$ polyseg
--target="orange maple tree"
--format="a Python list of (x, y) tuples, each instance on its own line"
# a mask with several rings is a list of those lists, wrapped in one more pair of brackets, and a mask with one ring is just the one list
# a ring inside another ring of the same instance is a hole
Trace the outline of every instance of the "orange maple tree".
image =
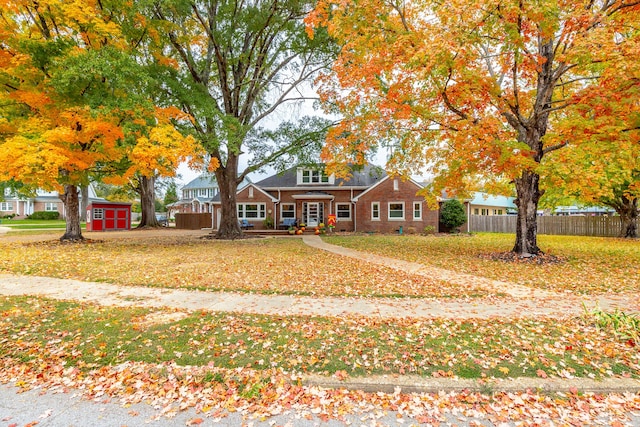
[(118, 156), (118, 142), (124, 135), (112, 110), (98, 103), (98, 98), (117, 89), (103, 72), (108, 58), (115, 58), (120, 45), (119, 28), (110, 18), (109, 12), (96, 3), (47, 1), (41, 2), (24, 0), (0, 4), (2, 40), (0, 58), (2, 69), (1, 73), (3, 109), (8, 112), (10, 128), (1, 141), (0, 161), (8, 166), (2, 173), (2, 178), (16, 180), (35, 188), (57, 190), (64, 203), (67, 228), (62, 240), (82, 240), (79, 217), (78, 185), (87, 184), (92, 170)]
[(632, 70), (639, 54), (637, 30), (640, 18), (640, 2), (632, 0), (582, 1), (557, 0), (544, 2), (490, 0), (424, 1), (355, 1), (321, 0), (307, 19), (309, 34), (313, 36), (314, 28), (325, 27), (343, 47), (331, 73), (322, 78), (322, 96), (329, 110), (341, 114), (344, 119), (329, 136), (324, 153), (325, 158), (336, 165), (350, 161), (363, 162), (367, 151), (388, 146), (392, 152), (388, 167), (401, 173), (430, 170), (436, 177), (428, 188), (432, 201), (444, 190), (467, 190), (470, 182), (480, 183), (490, 189), (500, 182), (511, 182), (516, 186), (518, 214), (514, 252), (538, 254), (536, 217), (539, 199), (545, 191), (540, 186), (542, 159), (570, 144), (581, 143), (582, 135), (561, 133), (561, 123), (585, 105), (581, 101), (596, 85), (607, 74), (620, 75)]
[[(580, 143), (570, 144), (542, 166), (548, 190), (544, 197), (547, 205), (568, 198), (581, 203), (603, 205), (613, 208), (621, 219), (620, 237), (637, 238), (637, 223), (640, 213), (640, 61), (626, 63), (624, 72), (614, 69), (605, 70), (597, 85), (592, 86), (580, 100), (580, 107), (573, 109), (557, 127), (556, 138), (573, 140), (580, 135)], [(637, 45), (640, 41), (635, 39), (636, 46), (625, 42), (618, 54), (637, 55), (640, 50)]]
[(192, 119), (187, 115), (174, 107), (161, 108), (157, 107), (143, 119), (131, 120), (125, 128), (125, 133), (131, 141), (125, 148), (124, 172), (106, 179), (105, 181), (114, 184), (131, 186), (140, 197), (141, 213), (139, 228), (160, 226), (155, 216), (155, 183), (157, 178), (171, 178), (176, 176), (176, 169), (182, 162), (187, 162), (192, 169), (200, 169), (204, 161), (204, 153), (202, 148), (192, 136), (181, 134), (175, 126), (180, 123), (188, 122)]

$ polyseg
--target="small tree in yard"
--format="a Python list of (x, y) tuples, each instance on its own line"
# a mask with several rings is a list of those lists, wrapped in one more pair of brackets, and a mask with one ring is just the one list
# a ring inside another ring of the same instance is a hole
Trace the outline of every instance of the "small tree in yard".
[(455, 232), (459, 232), (459, 227), (463, 225), (467, 220), (463, 204), (456, 199), (446, 200), (443, 204), (440, 211), (441, 221), (450, 231)]

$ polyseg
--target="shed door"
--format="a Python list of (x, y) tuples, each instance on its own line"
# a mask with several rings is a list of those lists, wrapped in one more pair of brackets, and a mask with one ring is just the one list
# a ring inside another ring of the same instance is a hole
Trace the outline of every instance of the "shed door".
[(104, 229), (104, 209), (102, 208), (94, 208), (92, 209), (93, 215), (92, 213), (91, 231), (103, 231)]
[(104, 226), (104, 230), (112, 230), (116, 228), (115, 217), (116, 212), (114, 208), (106, 208), (104, 209), (105, 219)]
[(116, 209), (116, 229), (121, 230), (127, 230), (129, 221), (128, 220), (128, 209)]

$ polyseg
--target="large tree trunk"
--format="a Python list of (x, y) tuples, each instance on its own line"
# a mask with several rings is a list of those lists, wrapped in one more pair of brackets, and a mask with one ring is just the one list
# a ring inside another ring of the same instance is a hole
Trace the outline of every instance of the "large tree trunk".
[(637, 229), (637, 225), (639, 213), (638, 206), (638, 199), (636, 198), (630, 199), (623, 196), (620, 204), (617, 205), (616, 210), (621, 217), (622, 225), (620, 236), (626, 238), (638, 238)]
[(515, 180), (517, 195), (515, 203), (518, 208), (516, 231), (516, 240), (515, 245), (512, 251), (520, 255), (535, 255), (541, 252), (537, 244), (537, 213), (538, 203), (542, 193), (539, 188), (539, 175), (529, 171), (524, 171), (521, 176)]
[(89, 204), (89, 189), (88, 185), (82, 185), (81, 187), (80, 185), (81, 194), (80, 217), (80, 221), (82, 222), (86, 222), (87, 214), (87, 208)]
[(154, 227), (161, 227), (155, 215), (155, 177), (146, 177), (142, 176), (139, 180), (138, 192), (140, 196), (141, 212), (141, 219), (137, 228)]
[(237, 165), (236, 158), (230, 156), (226, 166), (218, 168), (215, 172), (220, 191), (221, 207), (221, 218), (215, 238), (227, 240), (241, 238), (243, 234), (238, 221), (236, 201), (236, 195), (238, 183), (237, 176)]
[(64, 187), (65, 192), (59, 196), (63, 203), (65, 208), (66, 222), (66, 233), (59, 239), (62, 241), (83, 241), (84, 237), (82, 236), (81, 229), (79, 211), (79, 203), (78, 190), (76, 186), (67, 184)]

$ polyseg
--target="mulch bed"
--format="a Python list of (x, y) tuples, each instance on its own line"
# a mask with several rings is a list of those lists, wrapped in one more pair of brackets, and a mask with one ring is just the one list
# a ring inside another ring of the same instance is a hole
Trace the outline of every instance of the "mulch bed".
[(524, 256), (511, 252), (502, 252), (498, 253), (482, 254), (478, 256), (483, 259), (488, 259), (497, 261), (517, 263), (525, 263), (542, 265), (553, 264), (561, 264), (567, 262), (566, 258), (540, 252), (540, 254)]

